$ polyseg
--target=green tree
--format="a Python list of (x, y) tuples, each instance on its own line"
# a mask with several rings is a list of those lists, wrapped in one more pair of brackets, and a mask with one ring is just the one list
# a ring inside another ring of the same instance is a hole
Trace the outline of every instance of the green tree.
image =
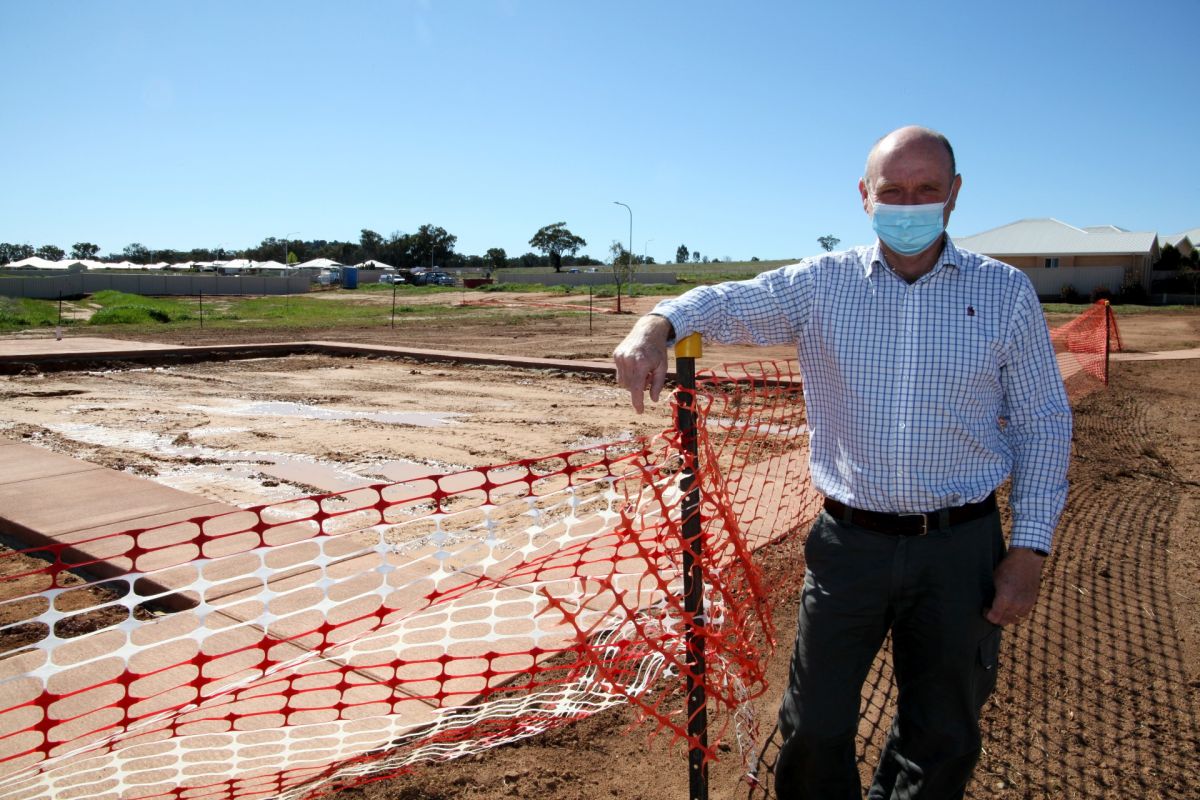
[(692, 256), (692, 261), (695, 263), (701, 263), (701, 253), (698, 251), (693, 251)]
[(457, 237), (449, 233), (443, 228), (428, 223), (420, 227), (410, 240), (410, 250), (416, 266), (424, 266), (431, 267), (436, 265), (436, 257), (440, 255), (444, 258), (453, 253)]
[(24, 259), (34, 255), (34, 250), (31, 245), (23, 244), (0, 243), (0, 265), (6, 264)]
[(381, 250), (382, 261), (398, 268), (409, 269), (417, 265), (411, 250), (412, 237), (400, 231), (394, 231), (388, 237)]
[(819, 237), (817, 240), (820, 246), (827, 252), (831, 251), (842, 241), (837, 237), (830, 234)]
[(65, 256), (65, 251), (54, 245), (44, 245), (35, 251), (36, 256), (52, 261), (57, 261), (62, 260)]
[(73, 246), (70, 254), (71, 258), (81, 260), (92, 260), (97, 258), (100, 250), (98, 245), (88, 242), (76, 242)]
[(486, 256), (490, 269), (495, 270), (504, 268), (507, 264), (507, 256), (506, 251), (502, 248), (491, 248), (486, 251)]
[(1191, 284), (1193, 296), (1193, 306), (1197, 305), (1197, 290), (1200, 285), (1200, 265), (1196, 264), (1196, 259), (1191, 259), (1181, 258), (1179, 262), (1178, 271), (1178, 278), (1182, 281)]
[(367, 229), (361, 229), (359, 246), (361, 250), (361, 260), (383, 260), (379, 257), (382, 255), (385, 243), (383, 237), (375, 231)]
[(1153, 265), (1153, 269), (1162, 271), (1177, 270), (1183, 266), (1185, 260), (1178, 248), (1171, 244), (1164, 244), (1161, 250), (1158, 261)]
[(147, 264), (151, 262), (152, 255), (150, 250), (143, 245), (135, 242), (128, 245), (124, 248), (121, 255), (126, 260), (135, 263)]
[(559, 222), (541, 227), (528, 242), (531, 246), (548, 256), (555, 272), (560, 272), (562, 267), (562, 255), (566, 253), (573, 256), (581, 248), (587, 244), (584, 239), (570, 232), (566, 227), (566, 222)]
[(688, 261), (689, 251), (685, 244), (681, 244), (677, 249), (675, 256), (676, 263), (685, 263)]

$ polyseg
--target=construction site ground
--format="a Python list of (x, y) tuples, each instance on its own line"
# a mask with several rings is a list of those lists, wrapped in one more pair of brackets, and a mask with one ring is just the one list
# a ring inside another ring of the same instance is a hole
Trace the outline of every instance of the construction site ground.
[[(1194, 797), (1200, 753), (1200, 359), (1161, 357), (1200, 346), (1200, 312), (1124, 315), (1116, 310), (1128, 358), (1113, 361), (1111, 385), (1078, 400), (1070, 498), (1045, 575), (1042, 600), (1033, 617), (1006, 635), (1000, 685), (986, 712), (985, 750), (969, 797), (1027, 798)], [(529, 369), (315, 353), (208, 361), (136, 362), (106, 330), (107, 344), (80, 348), (81, 360), (43, 370), (32, 360), (0, 378), (0, 436), (149, 479), (218, 504), (245, 505), (343, 488), (355, 481), (377, 481), (555, 453), (607, 439), (656, 432), (670, 424), (665, 402), (636, 417), (608, 374), (580, 374), (544, 365)], [(631, 713), (608, 712), (543, 736), (340, 793), (345, 798), (654, 798), (687, 796), (686, 754), (663, 738), (650, 739)], [(236, 331), (198, 328), (132, 336), (164, 347), (321, 340), (552, 359), (604, 361), (634, 319), (630, 314), (532, 314), (518, 308), (509, 315), (405, 317), (395, 328)], [(760, 554), (773, 595), (778, 639), (771, 666), (772, 691), (756, 702), (766, 739), (787, 667), (798, 592), (800, 540), (789, 540)], [(746, 784), (734, 744), (711, 769), (712, 797), (769, 797), (769, 791)], [(44, 331), (0, 339), (0, 353), (66, 350), (81, 343), (70, 329), (60, 343)], [(701, 364), (794, 356), (788, 348), (707, 347)], [(637, 298), (633, 310), (648, 311), (653, 301)]]

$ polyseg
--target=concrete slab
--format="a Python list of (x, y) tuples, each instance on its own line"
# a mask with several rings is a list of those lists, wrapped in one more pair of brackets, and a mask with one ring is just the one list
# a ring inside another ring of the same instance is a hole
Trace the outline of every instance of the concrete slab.
[(57, 341), (52, 334), (45, 337), (35, 338), (28, 337), (10, 338), (0, 338), (0, 357), (19, 357), (53, 355), (76, 354), (86, 355), (93, 354), (131, 353), (170, 350), (177, 349), (178, 346), (147, 342), (113, 339), (99, 337), (69, 336)]
[(62, 541), (89, 538), (114, 526), (126, 530), (162, 524), (164, 515), (186, 518), (236, 509), (132, 475), (97, 466), (26, 444), (19, 443), (0, 448), (0, 530), (20, 536), (20, 529)]
[(102, 469), (100, 466), (11, 439), (0, 438), (0, 485), (17, 484), (48, 478)]

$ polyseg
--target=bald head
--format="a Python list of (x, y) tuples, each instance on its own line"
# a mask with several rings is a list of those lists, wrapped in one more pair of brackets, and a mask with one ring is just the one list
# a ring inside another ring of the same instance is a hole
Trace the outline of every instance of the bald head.
[(952, 180), (957, 173), (954, 152), (949, 140), (941, 133), (922, 126), (905, 126), (889, 133), (875, 143), (868, 155), (864, 176), (868, 185), (874, 185), (879, 174), (882, 164), (915, 157), (928, 159), (939, 159), (947, 171), (948, 180)]

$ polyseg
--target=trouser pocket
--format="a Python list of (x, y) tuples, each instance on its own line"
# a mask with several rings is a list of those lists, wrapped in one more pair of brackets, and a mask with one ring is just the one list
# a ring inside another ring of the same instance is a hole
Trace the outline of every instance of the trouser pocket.
[(999, 657), (1001, 641), (1001, 628), (997, 626), (985, 636), (978, 646), (976, 662), (974, 668), (974, 697), (977, 708), (981, 708), (995, 688), (999, 663)]

